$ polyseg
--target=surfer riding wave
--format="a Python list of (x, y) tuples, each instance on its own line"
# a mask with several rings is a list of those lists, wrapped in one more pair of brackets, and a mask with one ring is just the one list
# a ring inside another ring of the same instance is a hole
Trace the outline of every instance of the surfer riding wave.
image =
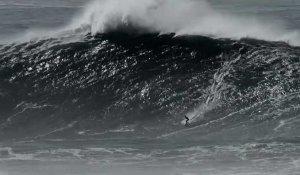
[(185, 115), (186, 122), (185, 125), (187, 128), (190, 124), (189, 121), (190, 119)]

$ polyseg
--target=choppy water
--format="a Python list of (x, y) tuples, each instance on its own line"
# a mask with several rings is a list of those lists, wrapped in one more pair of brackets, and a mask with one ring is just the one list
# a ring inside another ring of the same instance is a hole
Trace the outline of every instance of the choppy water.
[[(294, 1), (254, 1), (248, 2), (215, 0), (209, 3), (204, 1), (158, 1), (154, 0), (100, 1), (93, 2), (86, 6), (80, 0), (59, 2), (27, 1), (0, 1), (0, 35), (2, 39), (0, 51), (0, 174), (173, 174), (234, 174), (245, 175), (260, 174), (297, 175), (300, 171), (300, 88), (300, 54), (298, 34), (298, 4)], [(190, 128), (183, 126), (184, 114), (191, 118)]]

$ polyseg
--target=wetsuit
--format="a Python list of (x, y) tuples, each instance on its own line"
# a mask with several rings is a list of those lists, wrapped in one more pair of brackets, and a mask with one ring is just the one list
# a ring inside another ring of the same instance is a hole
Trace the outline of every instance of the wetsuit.
[(190, 119), (185, 115), (186, 122), (185, 126), (189, 126), (189, 121)]

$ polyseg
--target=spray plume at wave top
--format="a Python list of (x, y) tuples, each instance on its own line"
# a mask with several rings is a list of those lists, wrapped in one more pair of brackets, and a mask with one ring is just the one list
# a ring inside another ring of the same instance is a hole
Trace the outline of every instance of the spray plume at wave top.
[(247, 17), (239, 17), (232, 15), (219, 12), (211, 7), (209, 3), (203, 0), (196, 1), (190, 0), (104, 0), (98, 0), (92, 2), (86, 6), (81, 14), (73, 20), (67, 28), (72, 29), (84, 28), (93, 34), (116, 31), (135, 32), (148, 32), (171, 33), (175, 33), (178, 35), (202, 35), (220, 38), (228, 38), (239, 39), (245, 37), (275, 41), (286, 41), (293, 45), (299, 45), (300, 36), (298, 31), (292, 31), (285, 29), (285, 27)]

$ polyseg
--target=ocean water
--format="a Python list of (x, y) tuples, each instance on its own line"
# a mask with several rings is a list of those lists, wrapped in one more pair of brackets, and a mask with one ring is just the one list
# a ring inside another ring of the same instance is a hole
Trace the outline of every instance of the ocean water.
[[(55, 1), (35, 0), (0, 0), (0, 175), (85, 175), (148, 175), (152, 174), (175, 175), (300, 175), (300, 23), (300, 2), (293, 0), (253, 0), (249, 1), (233, 0), (104, 0), (91, 1), (75, 0)], [(190, 118), (190, 124), (185, 126), (184, 115)]]

